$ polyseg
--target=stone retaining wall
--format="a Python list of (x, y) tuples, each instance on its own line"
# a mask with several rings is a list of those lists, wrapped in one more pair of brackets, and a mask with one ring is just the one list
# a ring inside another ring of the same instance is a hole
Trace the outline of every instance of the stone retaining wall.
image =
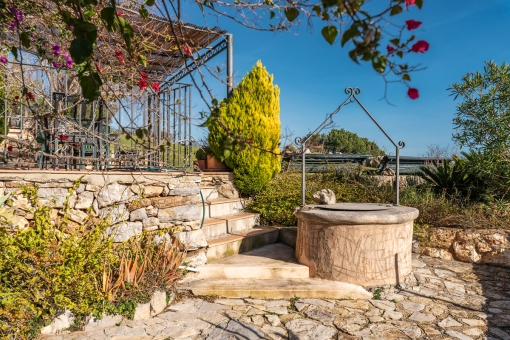
[(207, 243), (203, 232), (200, 228), (201, 223), (199, 207), (201, 175), (196, 173), (169, 172), (165, 173), (101, 172), (86, 173), (75, 171), (1, 171), (0, 176), (0, 195), (11, 193), (12, 205), (19, 217), (13, 227), (25, 228), (33, 218), (33, 208), (28, 199), (21, 194), (21, 188), (36, 187), (39, 200), (38, 205), (52, 206), (52, 221), (57, 223), (63, 214), (62, 209), (72, 186), (77, 181), (81, 182), (74, 193), (69, 197), (71, 226), (85, 223), (88, 219), (95, 218), (108, 219), (112, 224), (107, 230), (107, 234), (117, 242), (122, 242), (145, 231), (164, 230), (163, 238), (175, 237), (188, 249), (190, 258), (187, 262), (191, 265), (198, 265), (206, 262), (205, 249)]
[(432, 228), (420, 233), (420, 237), (415, 237), (413, 244), (413, 252), (437, 258), (473, 263), (480, 263), (500, 266), (505, 267), (510, 267), (510, 232), (504, 230), (490, 229), (469, 229), (447, 228)]

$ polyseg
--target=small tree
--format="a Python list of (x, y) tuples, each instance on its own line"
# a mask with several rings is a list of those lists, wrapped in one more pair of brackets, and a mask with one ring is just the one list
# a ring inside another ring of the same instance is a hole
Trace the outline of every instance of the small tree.
[(453, 120), (454, 125), (457, 131), (453, 136), (454, 141), (458, 142), (461, 147), (466, 146), (480, 154), (474, 166), (476, 171), (484, 176), (494, 195), (505, 198), (510, 187), (510, 65), (504, 63), (500, 66), (492, 61), (486, 63), (483, 74), (479, 72), (467, 74), (462, 78), (462, 82), (453, 84), (450, 90), (455, 99), (461, 97), (463, 101), (457, 107), (457, 111)]
[[(273, 84), (273, 76), (269, 74), (259, 61), (242, 80), (231, 97), (225, 100), (220, 104), (218, 124), (209, 125), (209, 144), (214, 153), (225, 161), (228, 166), (233, 169), (236, 186), (244, 193), (252, 194), (263, 188), (281, 169), (281, 165), (279, 145), (280, 135), (280, 123), (279, 88)], [(225, 147), (231, 143), (232, 135), (241, 137), (251, 142), (248, 146), (243, 143), (235, 143), (232, 148)]]

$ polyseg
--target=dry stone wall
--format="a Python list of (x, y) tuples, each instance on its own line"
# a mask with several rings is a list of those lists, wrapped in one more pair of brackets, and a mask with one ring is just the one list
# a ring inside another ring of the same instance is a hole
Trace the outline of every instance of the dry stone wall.
[(510, 233), (504, 230), (492, 229), (469, 229), (447, 228), (432, 228), (428, 230), (425, 237), (422, 235), (419, 240), (413, 240), (413, 252), (429, 256), (446, 260), (454, 260), (472, 263), (480, 263), (501, 266), (510, 268)]
[[(109, 219), (111, 225), (106, 231), (107, 236), (112, 237), (115, 242), (123, 242), (134, 236), (139, 235), (144, 231), (152, 231), (160, 229), (164, 231), (161, 237), (168, 239), (172, 237), (179, 239), (189, 252), (191, 265), (198, 265), (206, 262), (205, 249), (207, 245), (205, 236), (200, 228), (201, 222), (199, 206), (201, 176), (195, 173), (187, 174), (180, 172), (156, 173), (142, 173), (110, 172), (100, 173), (29, 171), (3, 171), (0, 175), (0, 196), (11, 192), (11, 201), (18, 217), (14, 227), (21, 228), (27, 227), (33, 218), (33, 208), (30, 202), (21, 192), (23, 188), (35, 188), (39, 198), (38, 205), (48, 206), (52, 208), (52, 221), (58, 223), (63, 213), (64, 202), (69, 199), (69, 220), (76, 225), (83, 224), (90, 218)], [(73, 187), (77, 180), (79, 185), (68, 199), (69, 188)]]

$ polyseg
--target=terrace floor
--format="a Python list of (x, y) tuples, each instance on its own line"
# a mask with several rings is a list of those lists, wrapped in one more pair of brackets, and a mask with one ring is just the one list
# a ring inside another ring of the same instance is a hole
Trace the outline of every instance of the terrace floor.
[(370, 300), (360, 300), (292, 299), (288, 300), (222, 299), (210, 297), (185, 297), (171, 305), (162, 313), (150, 319), (136, 321), (128, 320), (115, 326), (87, 331), (43, 337), (46, 339), (194, 339), (220, 340), (227, 339), (311, 339), (315, 340), (340, 339), (510, 339), (510, 269), (435, 259), (421, 255), (413, 254), (413, 282), (403, 287), (382, 287), (378, 290), (371, 289), (375, 297)]

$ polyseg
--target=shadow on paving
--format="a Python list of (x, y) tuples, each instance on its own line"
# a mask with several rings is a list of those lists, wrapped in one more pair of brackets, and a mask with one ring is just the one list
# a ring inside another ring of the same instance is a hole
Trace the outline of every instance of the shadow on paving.
[(415, 284), (404, 288), (404, 295), (417, 302), (421, 299), (425, 302), (433, 300), (427, 304), (426, 314), (435, 316), (435, 321), (419, 322), (420, 317), (413, 317), (410, 311), (403, 311), (408, 321), (416, 320), (428, 337), (433, 338), (441, 336), (435, 332), (439, 331), (453, 339), (467, 340), (472, 339), (499, 339), (510, 340), (510, 268), (506, 268), (481, 264), (474, 264), (436, 259), (425, 256), (418, 256), (413, 253), (413, 274), (416, 279)]

